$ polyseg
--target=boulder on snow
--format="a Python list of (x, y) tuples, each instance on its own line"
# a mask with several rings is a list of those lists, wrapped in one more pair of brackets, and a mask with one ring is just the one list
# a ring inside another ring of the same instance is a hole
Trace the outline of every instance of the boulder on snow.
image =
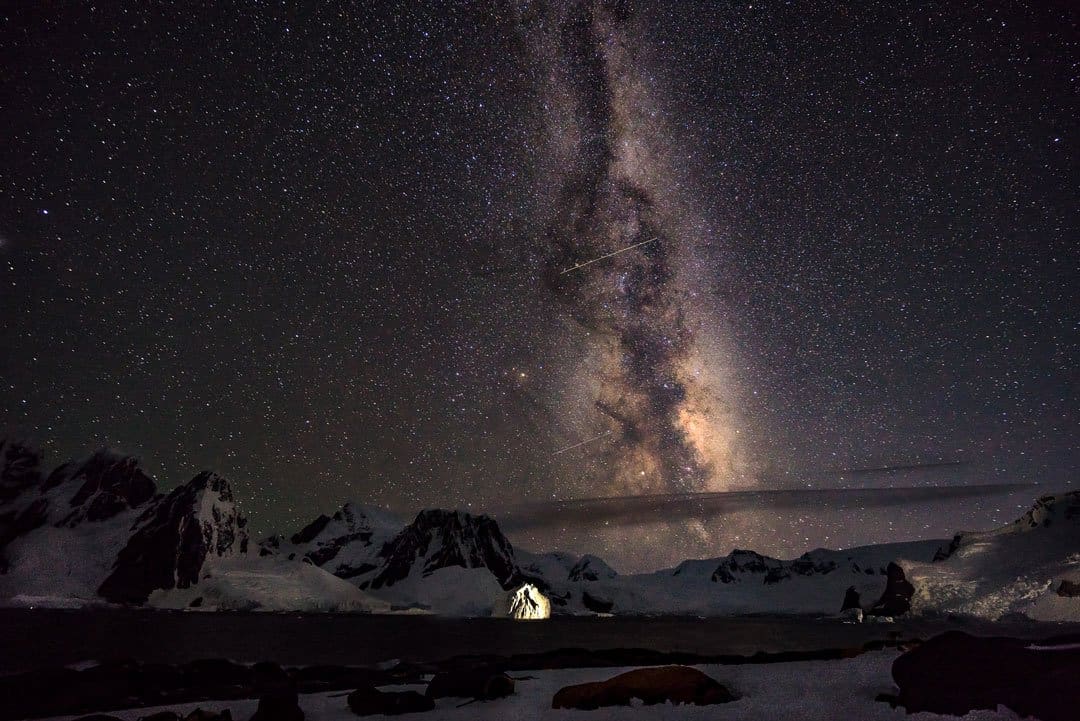
[(935, 637), (897, 658), (892, 667), (892, 675), (900, 690), (895, 701), (910, 713), (925, 711), (941, 714), (964, 715), (975, 709), (995, 709), (1002, 704), (1021, 716), (1032, 716), (1045, 721), (1062, 721), (1075, 718), (1080, 705), (1080, 685), (1075, 682), (1080, 676), (1080, 635), (1064, 636), (1036, 642), (1010, 638), (980, 638), (956, 630)]
[(519, 587), (501, 596), (496, 602), (492, 612), (492, 616), (512, 618), (518, 620), (540, 620), (549, 618), (551, 614), (551, 602), (534, 584), (526, 583)]
[(396, 715), (434, 710), (434, 700), (414, 691), (394, 692), (381, 691), (373, 686), (361, 686), (347, 696), (347, 702), (349, 709), (358, 715)]
[(304, 721), (305, 715), (298, 705), (298, 695), (296, 683), (279, 665), (268, 662), (254, 664), (254, 685), (259, 697), (257, 709), (250, 721)]
[(216, 712), (199, 708), (196, 708), (185, 717), (183, 721), (232, 721), (231, 710), (225, 709), (220, 712)]
[(629, 705), (633, 699), (639, 699), (647, 705), (670, 702), (676, 704), (710, 705), (733, 701), (736, 697), (723, 685), (700, 671), (686, 666), (667, 666), (663, 667), (636, 669), (604, 681), (567, 686), (559, 690), (553, 697), (552, 708), (571, 708), (585, 710), (594, 710), (600, 707)]
[(428, 686), (425, 695), (431, 699), (447, 697), (470, 698), (481, 700), (490, 700), (512, 695), (515, 688), (514, 680), (502, 672), (491, 669), (477, 668), (464, 670), (443, 671), (435, 674)]

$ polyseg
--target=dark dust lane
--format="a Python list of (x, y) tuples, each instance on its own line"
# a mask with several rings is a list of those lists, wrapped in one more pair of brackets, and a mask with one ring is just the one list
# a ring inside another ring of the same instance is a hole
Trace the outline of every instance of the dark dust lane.
[[(436, 661), (463, 654), (513, 655), (567, 648), (602, 649), (631, 648), (713, 655), (846, 648), (894, 635), (928, 637), (949, 627), (945, 622), (931, 624), (857, 625), (828, 620), (758, 617), (700, 619), (690, 618), (558, 618), (541, 622), (517, 622), (500, 619), (456, 619), (425, 616), (371, 616), (113, 611), (8, 610), (0, 610), (0, 674), (52, 665), (68, 665), (90, 660), (130, 658), (145, 662), (179, 663), (202, 658), (225, 658), (245, 662), (272, 660), (285, 665), (368, 665), (389, 660)], [(985, 634), (1039, 637), (1054, 632), (1046, 627), (997, 625), (973, 630)]]

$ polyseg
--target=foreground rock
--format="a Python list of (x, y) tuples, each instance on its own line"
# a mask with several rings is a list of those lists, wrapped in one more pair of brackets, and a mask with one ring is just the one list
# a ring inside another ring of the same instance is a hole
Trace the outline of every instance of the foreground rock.
[(638, 669), (621, 674), (605, 681), (575, 685), (562, 688), (553, 697), (552, 708), (569, 708), (585, 710), (593, 710), (601, 707), (630, 705), (632, 699), (639, 699), (646, 705), (661, 703), (708, 705), (730, 702), (736, 698), (730, 691), (714, 679), (695, 669), (683, 666), (669, 666), (665, 667)]
[(255, 664), (253, 668), (255, 687), (259, 694), (258, 708), (250, 721), (304, 721), (305, 715), (298, 705), (297, 683), (277, 664), (264, 662)]
[(439, 672), (432, 679), (426, 691), (426, 696), (433, 699), (447, 697), (470, 698), (477, 700), (491, 700), (508, 696), (514, 693), (515, 685), (514, 680), (502, 672), (489, 669), (480, 668), (468, 670), (455, 670)]
[(1001, 704), (1022, 716), (1033, 716), (1044, 721), (1064, 721), (1079, 718), (1080, 708), (1080, 636), (1059, 637), (1038, 642), (1007, 638), (979, 638), (955, 630), (931, 639), (898, 658), (893, 664), (892, 675), (900, 690), (895, 701), (910, 713), (926, 711), (942, 714), (964, 715), (975, 709), (995, 710)]
[(434, 700), (414, 691), (394, 692), (381, 691), (372, 686), (363, 686), (350, 693), (347, 698), (348, 708), (358, 715), (396, 715), (434, 710)]

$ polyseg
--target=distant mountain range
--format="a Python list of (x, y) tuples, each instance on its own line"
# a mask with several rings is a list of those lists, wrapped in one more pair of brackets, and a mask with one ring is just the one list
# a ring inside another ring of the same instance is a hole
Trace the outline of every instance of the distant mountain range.
[(227, 480), (208, 471), (164, 495), (135, 459), (103, 451), (45, 474), (40, 453), (20, 443), (0, 443), (0, 605), (78, 607), (97, 604), (118, 604), (161, 608), (432, 613), (488, 616), (512, 592), (529, 582), (548, 597), (553, 613), (722, 615), (756, 613), (834, 615), (851, 608), (876, 616), (953, 613), (995, 619), (1015, 613), (1040, 620), (1080, 620), (1080, 492), (1042, 497), (1021, 519), (998, 531), (959, 534), (952, 539), (873, 545), (839, 551), (817, 549), (792, 560), (778, 560), (744, 549), (720, 558), (685, 561), (672, 569), (622, 576), (596, 555), (536, 554), (514, 548), (493, 518), (451, 510), (424, 509), (409, 523), (384, 510), (349, 502), (331, 516), (322, 515), (295, 533), (251, 542)]

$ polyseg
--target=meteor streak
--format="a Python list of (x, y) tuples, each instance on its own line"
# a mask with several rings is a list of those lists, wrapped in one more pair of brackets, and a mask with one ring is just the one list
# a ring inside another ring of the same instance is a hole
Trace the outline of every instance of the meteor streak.
[(594, 437), (555, 451), (552, 455), (557, 455), (570, 450), (587, 444), (611, 434), (611, 429), (601, 434)]
[(587, 261), (576, 265), (560, 272), (559, 275), (565, 274), (599, 261), (622, 253), (643, 245), (659, 240), (659, 238), (652, 238), (612, 252)]

